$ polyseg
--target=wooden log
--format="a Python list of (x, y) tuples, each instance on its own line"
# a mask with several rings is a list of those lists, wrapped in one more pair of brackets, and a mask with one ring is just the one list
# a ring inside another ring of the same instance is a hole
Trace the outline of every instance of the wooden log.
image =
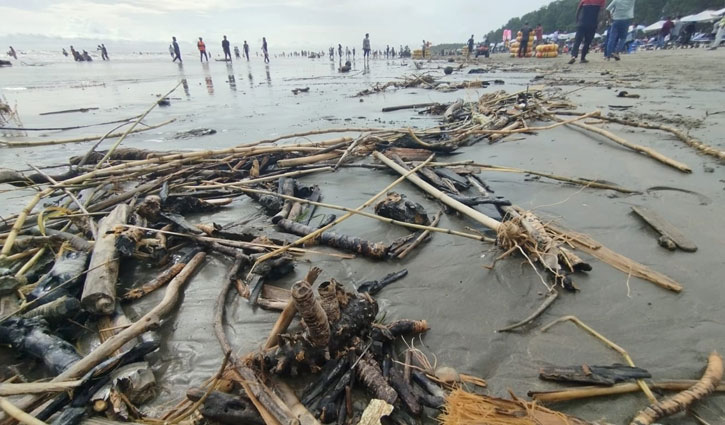
[(380, 201), (376, 204), (374, 209), (376, 214), (399, 221), (424, 225), (429, 225), (430, 221), (425, 210), (422, 205), (408, 200), (404, 194), (400, 194), (396, 192), (389, 192), (384, 199)]
[(184, 268), (186, 264), (182, 262), (180, 262), (173, 265), (160, 274), (155, 278), (145, 283), (139, 287), (130, 290), (121, 297), (122, 300), (127, 301), (138, 299), (152, 292), (170, 282)]
[(658, 242), (664, 247), (668, 247), (672, 245), (678, 247), (684, 251), (693, 252), (697, 251), (697, 246), (684, 235), (678, 228), (655, 212), (646, 207), (638, 206), (632, 206), (632, 211), (640, 217), (656, 231), (662, 236)]
[(99, 222), (99, 237), (94, 246), (90, 264), (81, 298), (81, 301), (87, 311), (96, 314), (108, 315), (112, 313), (115, 307), (116, 293), (116, 287), (118, 276), (120, 259), (116, 247), (116, 235), (114, 231), (115, 226), (126, 224), (129, 208), (125, 203), (115, 207), (111, 213)]
[(333, 278), (332, 280), (321, 283), (318, 287), (318, 291), (320, 303), (321, 306), (325, 312), (327, 318), (330, 323), (334, 323), (338, 321), (341, 315), (340, 311), (340, 307), (337, 295), (339, 285)]
[(390, 372), (389, 381), (392, 387), (394, 388), (403, 404), (412, 415), (419, 416), (422, 412), (423, 408), (414, 394), (410, 384), (404, 379), (403, 374), (397, 367), (391, 367)]
[(652, 404), (639, 412), (629, 425), (650, 425), (660, 419), (677, 413), (686, 409), (694, 402), (701, 400), (714, 391), (721, 380), (723, 375), (723, 366), (722, 357), (714, 351), (709, 355), (707, 368), (701, 379), (692, 387), (664, 400)]
[(27, 296), (28, 300), (35, 301), (34, 307), (47, 303), (64, 296), (73, 296), (76, 285), (80, 282), (80, 278), (85, 270), (89, 255), (82, 251), (63, 250), (57, 257), (50, 271), (42, 277), (34, 289)]
[(50, 323), (55, 323), (67, 318), (75, 316), (81, 309), (80, 301), (77, 298), (65, 296), (63, 296), (51, 302), (42, 305), (23, 314), (22, 317), (26, 318), (39, 317), (44, 319)]
[(388, 403), (393, 404), (397, 401), (398, 397), (397, 393), (387, 382), (383, 376), (381, 371), (377, 363), (367, 352), (358, 362), (356, 366), (356, 370), (361, 380), (374, 396), (374, 398), (383, 400)]
[(11, 317), (0, 324), (0, 344), (8, 344), (17, 350), (42, 361), (45, 365), (54, 375), (58, 375), (79, 361), (81, 357), (70, 343), (51, 333), (45, 320), (41, 318), (33, 318)]

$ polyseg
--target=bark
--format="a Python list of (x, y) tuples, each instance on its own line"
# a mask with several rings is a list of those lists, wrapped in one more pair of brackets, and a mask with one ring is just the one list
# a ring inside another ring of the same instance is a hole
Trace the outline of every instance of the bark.
[(721, 356), (716, 352), (712, 352), (708, 359), (708, 365), (701, 379), (694, 385), (688, 389), (673, 396), (647, 407), (638, 413), (632, 421), (630, 425), (650, 425), (662, 418), (675, 414), (686, 409), (693, 403), (702, 399), (714, 391), (722, 378), (723, 374), (723, 365)]
[(0, 325), (0, 344), (8, 344), (17, 350), (23, 353), (42, 361), (45, 365), (54, 375), (58, 375), (82, 358), (70, 343), (52, 334), (48, 328), (48, 324), (43, 318), (31, 318), (11, 317)]
[[(345, 235), (341, 235), (333, 232), (324, 232), (316, 238), (321, 244), (349, 251), (369, 257), (374, 258), (381, 259), (385, 257), (389, 248), (386, 244), (379, 242), (375, 243), (355, 237)], [(301, 236), (305, 236), (314, 232), (315, 228), (284, 219), (281, 219), (275, 224), (283, 230)]]
[(298, 312), (303, 319), (306, 327), (309, 339), (314, 347), (320, 348), (324, 348), (328, 347), (330, 340), (330, 328), (327, 316), (319, 301), (315, 296), (314, 292), (310, 284), (305, 281), (299, 281), (292, 286), (292, 295)]
[(333, 279), (330, 281), (326, 281), (319, 285), (318, 290), (321, 305), (326, 314), (329, 323), (336, 323), (340, 318), (340, 308), (337, 296), (337, 292), (339, 284)]
[(571, 382), (611, 386), (617, 383), (638, 379), (651, 378), (651, 374), (644, 369), (617, 364), (609, 366), (599, 366), (583, 364), (579, 366), (561, 367), (554, 366), (541, 368), (539, 372), (539, 378), (546, 380), (564, 382)]
[(140, 298), (162, 287), (172, 280), (184, 268), (186, 264), (182, 262), (173, 265), (167, 269), (155, 278), (145, 283), (139, 287), (131, 289), (125, 294), (121, 298), (126, 301), (135, 300)]
[(399, 221), (423, 225), (428, 225), (430, 221), (426, 212), (422, 205), (407, 200), (405, 195), (394, 192), (389, 192), (386, 197), (375, 205), (375, 213), (381, 216), (393, 219)]
[(392, 367), (390, 371), (390, 375), (389, 379), (390, 383), (397, 393), (403, 404), (409, 412), (416, 416), (421, 414), (423, 409), (416, 396), (414, 395), (413, 390), (409, 383), (405, 380), (402, 372), (396, 367)]
[(110, 214), (100, 221), (98, 232), (99, 237), (94, 246), (89, 268), (86, 278), (83, 292), (81, 297), (81, 301), (85, 309), (92, 313), (107, 315), (112, 313), (115, 307), (116, 293), (116, 287), (118, 276), (120, 259), (116, 247), (116, 241), (117, 237), (113, 230), (115, 226), (126, 223), (129, 210), (128, 204), (120, 204)]
[(387, 382), (382, 373), (377, 363), (368, 353), (359, 360), (356, 366), (356, 370), (360, 379), (367, 388), (373, 394), (374, 398), (382, 400), (390, 404), (394, 404), (398, 398), (398, 394)]

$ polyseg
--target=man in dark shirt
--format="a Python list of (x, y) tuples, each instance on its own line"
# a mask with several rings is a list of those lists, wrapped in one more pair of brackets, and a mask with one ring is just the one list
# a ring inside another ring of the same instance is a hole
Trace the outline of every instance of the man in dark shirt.
[(245, 40), (243, 45), (243, 49), (245, 57), (246, 57), (247, 61), (249, 61), (249, 45), (248, 45), (246, 40)]
[(522, 34), (521, 39), (519, 45), (518, 53), (518, 57), (523, 57), (525, 56), (528, 45), (531, 29), (528, 22), (520, 29)]
[(471, 57), (469, 56), (473, 53), (474, 43), (474, 35), (472, 34), (467, 43), (468, 50), (467, 55), (467, 57)]
[(569, 64), (574, 64), (579, 54), (579, 49), (583, 40), (581, 63), (587, 63), (586, 56), (589, 51), (590, 46), (595, 34), (598, 23), (599, 14), (605, 5), (605, 0), (581, 0), (577, 8), (576, 16), (577, 22), (577, 30)]
[(223, 52), (224, 52), (225, 60), (231, 61), (232, 59), (230, 48), (230, 43), (227, 39), (226, 35), (223, 36), (222, 44)]
[(172, 61), (173, 62), (174, 62), (178, 59), (181, 64), (183, 62), (181, 58), (180, 49), (180, 48), (177, 42), (176, 37), (172, 37), (172, 44), (174, 53), (174, 57)]

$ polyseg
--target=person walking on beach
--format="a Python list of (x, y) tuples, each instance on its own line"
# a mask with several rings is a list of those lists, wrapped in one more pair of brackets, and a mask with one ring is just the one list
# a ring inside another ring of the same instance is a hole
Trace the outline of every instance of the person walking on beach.
[(11, 46), (9, 46), (9, 48), (8, 55), (12, 57), (17, 60), (17, 55), (13, 47)]
[(607, 59), (613, 58), (618, 62), (620, 59), (619, 54), (623, 49), (626, 39), (629, 26), (634, 16), (635, 0), (612, 0), (607, 9), (612, 14), (612, 24), (608, 36), (608, 41), (606, 50), (607, 54)]
[(521, 58), (526, 56), (531, 29), (527, 21), (521, 29), (521, 39), (519, 44), (518, 53), (518, 57)]
[(576, 15), (577, 29), (574, 44), (571, 53), (571, 58), (568, 64), (574, 64), (579, 54), (579, 48), (582, 47), (581, 52), (581, 63), (588, 63), (586, 56), (589, 51), (590, 46), (595, 34), (596, 29), (600, 12), (605, 7), (605, 0), (581, 0), (577, 8)]
[(715, 24), (718, 28), (715, 38), (712, 43), (708, 50), (716, 50), (719, 46), (725, 37), (725, 16), (719, 22)]
[(368, 60), (369, 62), (370, 49), (371, 51), (370, 44), (369, 33), (366, 33), (362, 43), (363, 55), (364, 60)]
[(245, 40), (243, 44), (243, 48), (244, 54), (248, 62), (250, 60), (249, 57), (249, 46), (246, 40)]
[(101, 51), (102, 59), (105, 60), (110, 60), (108, 55), (107, 50), (104, 44), (101, 44)]
[(179, 62), (179, 63), (183, 63), (182, 58), (181, 60), (180, 48), (178, 44), (175, 36), (173, 37), (172, 38), (172, 43), (171, 47), (173, 50), (173, 58), (172, 62), (175, 62), (178, 58)]
[(468, 49), (467, 54), (467, 59), (470, 58), (471, 55), (473, 51), (474, 45), (474, 35), (472, 34), (470, 38), (468, 40), (467, 45)]
[(207, 55), (205, 43), (203, 41), (202, 37), (199, 37), (197, 44), (198, 49), (200, 53), (200, 62), (202, 62), (205, 57), (207, 62), (208, 62), (208, 55)]
[(262, 49), (264, 56), (264, 61), (265, 63), (269, 63), (270, 62), (268, 54), (268, 47), (267, 42), (265, 37), (263, 37), (262, 41), (263, 41), (262, 45)]
[(224, 54), (225, 60), (231, 61), (232, 59), (230, 47), (230, 43), (227, 39), (227, 38), (226, 34), (225, 36), (224, 34), (222, 42), (222, 47)]

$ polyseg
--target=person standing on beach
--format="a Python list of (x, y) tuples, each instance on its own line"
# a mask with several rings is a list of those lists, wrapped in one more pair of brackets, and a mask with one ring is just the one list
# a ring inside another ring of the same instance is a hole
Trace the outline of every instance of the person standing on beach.
[(8, 55), (12, 57), (17, 60), (17, 55), (13, 47), (11, 46), (9, 46), (9, 48)]
[(612, 14), (612, 24), (608, 36), (608, 41), (606, 50), (607, 54), (607, 59), (613, 58), (618, 62), (620, 59), (619, 54), (623, 49), (626, 39), (629, 26), (634, 16), (635, 0), (612, 0), (607, 9)]
[(370, 49), (371, 51), (370, 44), (369, 33), (366, 33), (362, 43), (363, 55), (364, 60), (368, 60), (369, 62)]
[(338, 56), (341, 61), (343, 55), (342, 53), (343, 51), (342, 46), (339, 42), (338, 47)]
[(232, 61), (232, 59), (230, 47), (230, 43), (227, 39), (227, 38), (226, 34), (225, 36), (224, 34), (222, 42), (222, 47), (224, 54), (225, 60)]
[(664, 49), (665, 45), (665, 41), (666, 37), (670, 34), (675, 24), (672, 21), (670, 17), (667, 17), (665, 22), (662, 27), (658, 35), (657, 44), (660, 49)]
[(105, 60), (110, 60), (108, 55), (107, 50), (104, 44), (101, 44), (101, 49), (102, 59)]
[(197, 42), (197, 46), (200, 53), (200, 62), (202, 62), (205, 57), (207, 62), (208, 62), (208, 55), (207, 55), (205, 43), (203, 41), (202, 37), (199, 37), (199, 41)]
[(571, 53), (571, 58), (568, 64), (574, 64), (579, 54), (579, 49), (583, 42), (581, 59), (580, 63), (588, 63), (586, 56), (589, 51), (590, 46), (595, 34), (598, 22), (600, 12), (605, 7), (605, 0), (581, 0), (577, 8), (576, 14), (577, 28), (574, 44)]
[(268, 54), (268, 47), (267, 42), (265, 37), (263, 37), (262, 41), (263, 41), (262, 45), (262, 49), (264, 56), (264, 61), (265, 63), (269, 63), (270, 62)]
[(179, 62), (179, 63), (183, 63), (182, 58), (181, 60), (180, 48), (178, 44), (175, 35), (172, 39), (173, 58), (172, 62), (175, 62), (178, 58)]
[(521, 58), (526, 56), (531, 29), (527, 21), (521, 29), (521, 39), (519, 43), (518, 53), (518, 57)]
[(470, 58), (471, 55), (473, 51), (474, 45), (474, 35), (472, 34), (467, 43), (468, 50), (467, 53), (467, 59)]
[(425, 59), (426, 47), (426, 41), (424, 40), (422, 40), (422, 58)]
[(250, 60), (249, 57), (249, 46), (246, 40), (245, 39), (243, 46), (243, 48), (244, 54), (248, 62)]
[(539, 23), (535, 29), (535, 43), (534, 47), (535, 47), (543, 43), (543, 28), (541, 24)]

